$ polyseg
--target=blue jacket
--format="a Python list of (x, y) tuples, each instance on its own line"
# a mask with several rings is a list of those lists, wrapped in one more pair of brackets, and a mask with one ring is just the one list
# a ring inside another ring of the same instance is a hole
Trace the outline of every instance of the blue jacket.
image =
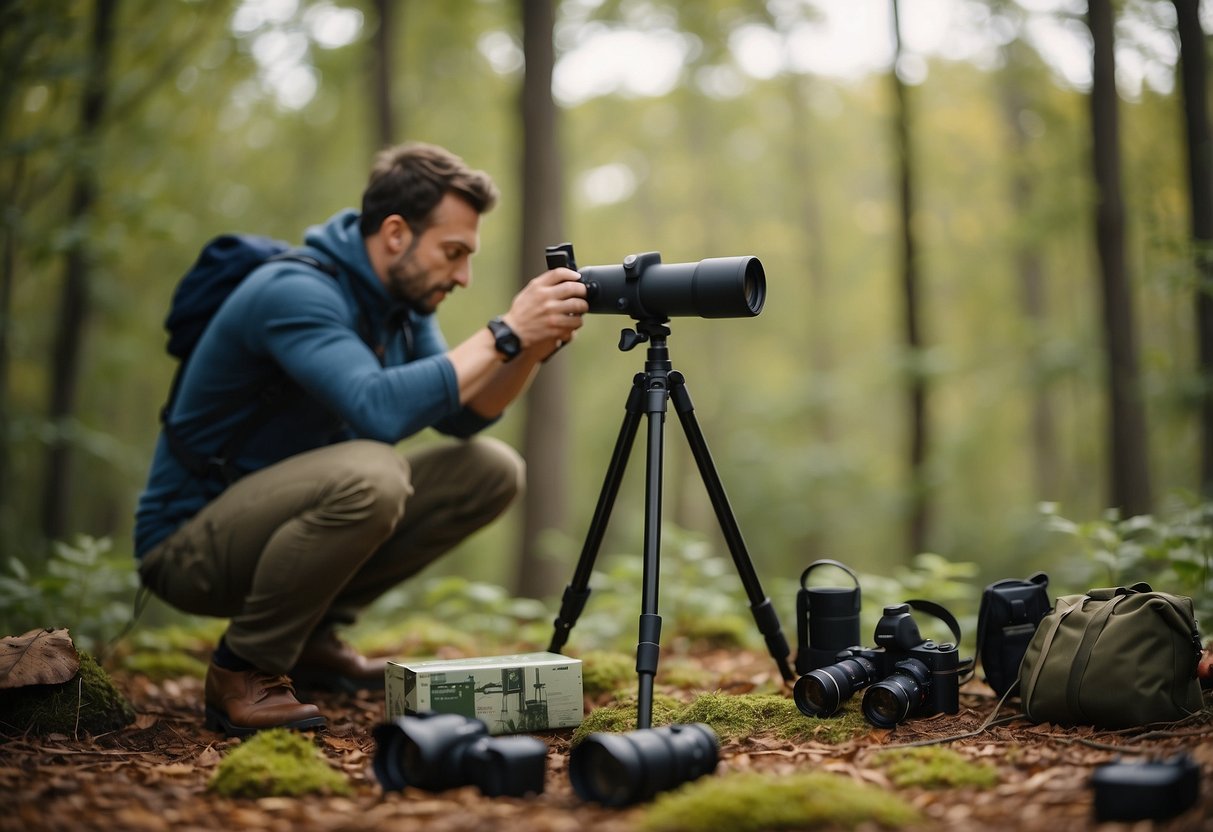
[[(195, 454), (216, 455), (234, 430), (259, 408), (259, 396), (285, 375), (302, 390), (244, 442), (234, 462), (239, 471), (252, 472), (302, 452), (352, 438), (368, 438), (393, 444), (427, 427), (465, 438), (492, 423), (460, 405), (455, 370), (445, 355), (447, 347), (434, 315), (419, 315), (393, 302), (371, 267), (355, 212), (348, 209), (305, 233), (306, 250), (340, 268), (336, 279), (297, 261), (272, 262), (258, 268), (230, 294), (211, 321), (188, 362), (167, 418), (175, 433)], [(172, 455), (162, 433), (156, 445), (149, 478), (136, 510), (135, 551), (139, 558), (221, 492), (223, 484), (197, 479)]]

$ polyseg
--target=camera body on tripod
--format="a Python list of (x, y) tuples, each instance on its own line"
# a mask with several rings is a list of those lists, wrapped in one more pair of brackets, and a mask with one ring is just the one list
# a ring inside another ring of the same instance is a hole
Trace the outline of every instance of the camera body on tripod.
[(811, 671), (798, 679), (794, 688), (794, 699), (801, 712), (809, 716), (827, 717), (832, 715), (857, 691), (864, 688), (863, 711), (866, 718), (878, 727), (892, 727), (910, 717), (959, 712), (959, 677), (962, 664), (957, 645), (922, 638), (907, 604), (887, 606), (875, 630), (876, 648), (852, 647), (839, 652), (835, 663)]

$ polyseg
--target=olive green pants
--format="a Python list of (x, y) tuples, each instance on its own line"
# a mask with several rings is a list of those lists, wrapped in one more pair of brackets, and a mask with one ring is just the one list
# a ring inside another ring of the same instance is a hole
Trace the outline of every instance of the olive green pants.
[(428, 447), (403, 456), (388, 444), (358, 439), (298, 455), (240, 479), (141, 559), (139, 570), (144, 586), (181, 611), (230, 619), (225, 639), (233, 652), (266, 672), (288, 672), (315, 629), (352, 622), (361, 609), (501, 514), (524, 486), (525, 467), (517, 452), (496, 439), (482, 437)]

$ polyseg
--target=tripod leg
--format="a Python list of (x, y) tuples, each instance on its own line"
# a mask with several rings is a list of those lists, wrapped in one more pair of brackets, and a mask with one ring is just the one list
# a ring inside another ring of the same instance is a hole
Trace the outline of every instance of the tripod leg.
[(785, 681), (791, 681), (795, 678), (788, 661), (790, 649), (771, 601), (765, 594), (756, 573), (694, 412), (694, 408), (682, 374), (672, 371), (669, 375), (670, 395), (703, 480), (718, 521), (750, 602), (751, 610), (760, 631), (764, 637), (769, 651)]
[(591, 523), (571, 582), (565, 588), (560, 609), (554, 623), (554, 632), (548, 648), (548, 652), (561, 653), (569, 634), (583, 610), (590, 594), (589, 580), (624, 473), (640, 421), (644, 388), (644, 375), (637, 374), (627, 400), (625, 413)]
[(658, 613), (662, 498), (662, 471), (664, 424), (668, 398), (666, 382), (662, 379), (651, 383), (647, 391), (645, 408), (648, 418), (648, 439), (646, 463), (646, 493), (642, 589), (642, 604), (639, 627), (636, 667), (639, 683), (638, 694), (637, 729), (651, 728), (654, 682), (659, 660), (661, 619)]

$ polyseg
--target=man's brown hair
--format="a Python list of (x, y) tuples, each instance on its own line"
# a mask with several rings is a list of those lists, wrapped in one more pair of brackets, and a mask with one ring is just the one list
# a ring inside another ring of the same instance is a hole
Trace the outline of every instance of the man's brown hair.
[(461, 158), (439, 146), (417, 142), (411, 142), (382, 150), (375, 158), (367, 186), (363, 194), (360, 229), (364, 237), (377, 233), (384, 219), (394, 214), (401, 215), (415, 235), (420, 234), (429, 225), (432, 212), (447, 193), (453, 193), (466, 201), (479, 213), (483, 214), (494, 206), (498, 198), (498, 191), (490, 176), (483, 171), (469, 168)]

